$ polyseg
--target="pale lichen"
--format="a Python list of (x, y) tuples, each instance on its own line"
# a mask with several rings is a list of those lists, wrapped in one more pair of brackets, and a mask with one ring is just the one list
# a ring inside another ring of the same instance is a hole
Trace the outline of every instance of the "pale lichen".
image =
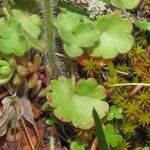
[(93, 19), (99, 16), (100, 15), (102, 15), (106, 9), (106, 5), (103, 1), (97, 0), (89, 0), (88, 3), (87, 11), (89, 14), (91, 19), (92, 18)]
[(59, 0), (65, 2), (81, 7), (86, 10), (89, 15), (89, 17), (93, 19), (99, 17), (97, 16), (102, 15), (109, 12), (110, 11), (106, 6), (106, 5), (103, 1), (99, 0)]

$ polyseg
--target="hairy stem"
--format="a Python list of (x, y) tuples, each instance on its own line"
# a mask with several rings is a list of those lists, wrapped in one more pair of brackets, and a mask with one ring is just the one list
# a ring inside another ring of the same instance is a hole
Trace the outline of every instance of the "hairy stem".
[(54, 65), (55, 63), (53, 55), (53, 25), (52, 21), (53, 23), (52, 16), (52, 10), (51, 1), (49, 0), (44, 0), (43, 3), (44, 11), (43, 9), (44, 13), (44, 19), (45, 19), (44, 21), (45, 25), (46, 43), (46, 47), (48, 51), (47, 54), (48, 54), (48, 58), (50, 65), (51, 66), (53, 71), (55, 70), (55, 65)]

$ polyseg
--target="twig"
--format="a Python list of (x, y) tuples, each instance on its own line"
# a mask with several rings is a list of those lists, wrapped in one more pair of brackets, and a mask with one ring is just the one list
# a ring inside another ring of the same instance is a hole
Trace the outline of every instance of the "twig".
[[(115, 70), (117, 73), (128, 76), (130, 74), (119, 70)], [(108, 70), (108, 68), (107, 67), (103, 67), (103, 69)]]
[(55, 143), (54, 130), (55, 130), (53, 126), (52, 127), (51, 129), (50, 127), (50, 150), (55, 150)]
[(75, 85), (76, 78), (75, 75), (75, 65), (73, 61), (71, 63), (71, 79), (73, 87), (74, 89)]
[(92, 143), (91, 149), (89, 150), (97, 150), (97, 146), (98, 142), (97, 138), (94, 138), (93, 142)]
[(56, 52), (55, 51), (55, 55), (62, 58), (68, 58), (66, 56), (60, 53)]
[(60, 134), (56, 131), (53, 132), (60, 138), (70, 144), (71, 144), (71, 140), (70, 142), (68, 139), (66, 139)]
[(150, 85), (150, 84), (146, 83), (123, 83), (125, 84), (120, 84), (108, 85), (108, 87), (122, 86), (145, 86), (149, 87)]
[(62, 131), (63, 133), (70, 142), (71, 144), (71, 139), (67, 136), (66, 132), (65, 132), (63, 123), (61, 123), (62, 129)]
[(26, 127), (25, 122), (23, 117), (21, 117), (21, 122), (25, 131), (26, 134), (29, 142), (31, 146), (32, 150), (36, 150), (35, 149), (30, 137)]
[(128, 14), (124, 8), (123, 11), (126, 17), (133, 23), (133, 20), (132, 19)]
[(129, 94), (128, 96), (131, 97), (135, 95), (135, 94), (139, 92), (139, 89), (140, 91), (143, 87), (143, 85), (137, 85)]
[(0, 99), (1, 99), (11, 94), (7, 91), (8, 92), (5, 92), (1, 94), (0, 95)]

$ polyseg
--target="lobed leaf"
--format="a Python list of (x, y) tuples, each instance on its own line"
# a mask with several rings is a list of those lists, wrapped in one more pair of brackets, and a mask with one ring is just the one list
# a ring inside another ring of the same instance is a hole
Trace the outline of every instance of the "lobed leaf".
[(5, 21), (0, 21), (0, 51), (4, 53), (5, 54), (14, 54), (20, 56), (24, 54), (29, 50), (28, 40), (27, 40), (26, 36), (23, 35), (21, 26), (19, 22), (14, 18), (9, 18), (9, 20), (4, 22)]
[(109, 124), (107, 124), (104, 131), (107, 143), (108, 144), (112, 146), (113, 148), (118, 146), (118, 145), (122, 144), (123, 140), (123, 137), (122, 136), (117, 134), (113, 125)]
[(56, 21), (55, 22), (55, 26), (58, 28), (60, 36), (61, 36), (64, 42), (64, 47), (67, 54), (71, 57), (75, 57), (80, 56), (83, 52), (83, 48), (91, 47), (94, 43), (97, 38), (98, 38), (99, 32), (97, 29), (95, 29), (94, 25), (86, 16), (72, 12), (65, 11), (65, 12), (59, 14), (59, 15)]
[(100, 117), (102, 118), (107, 114), (108, 110), (109, 107), (107, 102), (101, 101), (101, 100), (105, 98), (106, 95), (104, 90), (102, 86), (97, 85), (97, 83), (91, 80), (82, 80), (78, 82), (74, 88), (73, 87), (71, 80), (62, 76), (57, 80), (53, 80), (52, 82), (52, 86), (50, 96), (52, 97), (52, 101), (50, 105), (54, 108), (54, 114), (60, 119), (67, 122), (72, 122), (74, 126), (84, 129), (86, 129), (91, 128), (94, 124), (92, 113), (94, 107), (97, 111)]
[(138, 5), (140, 1), (141, 0), (111, 0), (111, 4), (119, 8), (124, 9), (132, 9)]
[(105, 59), (113, 58), (119, 54), (120, 53), (124, 53), (128, 52), (131, 48), (133, 44), (133, 38), (131, 34), (130, 34), (132, 30), (132, 26), (131, 22), (127, 19), (125, 19), (120, 15), (122, 14), (114, 13), (107, 16), (102, 16), (97, 20), (97, 24), (96, 25), (100, 32), (99, 40), (95, 43), (95, 45), (90, 52), (91, 56), (100, 57), (104, 58)]
[(115, 119), (113, 118), (118, 119), (123, 119), (122, 110), (120, 107), (118, 109), (116, 106), (112, 105), (110, 108), (110, 109), (107, 116), (107, 120), (110, 120), (108, 121)]
[(38, 38), (41, 33), (42, 21), (39, 15), (29, 13), (29, 12), (18, 9), (12, 9), (12, 11), (14, 15), (17, 20), (21, 25), (32, 37), (37, 38)]

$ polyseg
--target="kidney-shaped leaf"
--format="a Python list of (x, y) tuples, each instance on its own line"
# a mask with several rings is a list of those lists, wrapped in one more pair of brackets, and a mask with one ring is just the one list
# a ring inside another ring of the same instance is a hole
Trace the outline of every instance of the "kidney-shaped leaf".
[(52, 99), (51, 106), (54, 107), (54, 114), (60, 119), (67, 122), (72, 122), (74, 126), (84, 129), (86, 129), (90, 128), (94, 125), (94, 121), (92, 115), (93, 108), (95, 108), (97, 111), (100, 117), (102, 118), (107, 114), (108, 110), (109, 107), (107, 102), (102, 101), (100, 101), (106, 97), (105, 92), (103, 87), (99, 85), (95, 82), (91, 80), (82, 80), (78, 82), (74, 88), (70, 79), (66, 79), (66, 78), (62, 76), (57, 80), (53, 80), (52, 83), (52, 91), (50, 95)]
[(83, 52), (82, 48), (86, 48), (92, 46), (97, 39), (99, 35), (99, 30), (94, 28), (94, 24), (85, 16), (80, 14), (74, 13), (65, 11), (67, 12), (61, 13), (60, 13), (56, 21), (55, 20), (55, 24), (58, 29), (60, 35), (64, 42), (64, 47), (67, 54), (71, 57), (75, 57), (80, 56)]
[(10, 19), (6, 22), (0, 22), (0, 51), (6, 54), (14, 54), (19, 56), (24, 54), (25, 52), (29, 50), (29, 46), (28, 43), (27, 38), (23, 35), (20, 23), (15, 19), (13, 18), (8, 18)]
[(131, 9), (135, 7), (139, 4), (140, 0), (111, 0), (112, 5), (113, 5), (119, 8), (124, 9)]
[(121, 15), (117, 13), (114, 13), (107, 16), (103, 16), (98, 19), (97, 21), (97, 25), (96, 25), (99, 29), (101, 33), (99, 37), (99, 39), (95, 44), (94, 48), (91, 51), (91, 56), (95, 56), (98, 57), (98, 56), (102, 57), (106, 59), (110, 58), (114, 58), (117, 54), (121, 53), (125, 53), (129, 51), (131, 48), (133, 44), (133, 38), (131, 34), (130, 34), (132, 30), (132, 26), (131, 22), (127, 19), (124, 19)]
[(37, 38), (38, 38), (41, 33), (42, 20), (39, 15), (28, 13), (30, 12), (20, 10), (18, 9), (13, 9), (12, 11), (14, 15), (18, 21), (22, 26), (32, 37)]

